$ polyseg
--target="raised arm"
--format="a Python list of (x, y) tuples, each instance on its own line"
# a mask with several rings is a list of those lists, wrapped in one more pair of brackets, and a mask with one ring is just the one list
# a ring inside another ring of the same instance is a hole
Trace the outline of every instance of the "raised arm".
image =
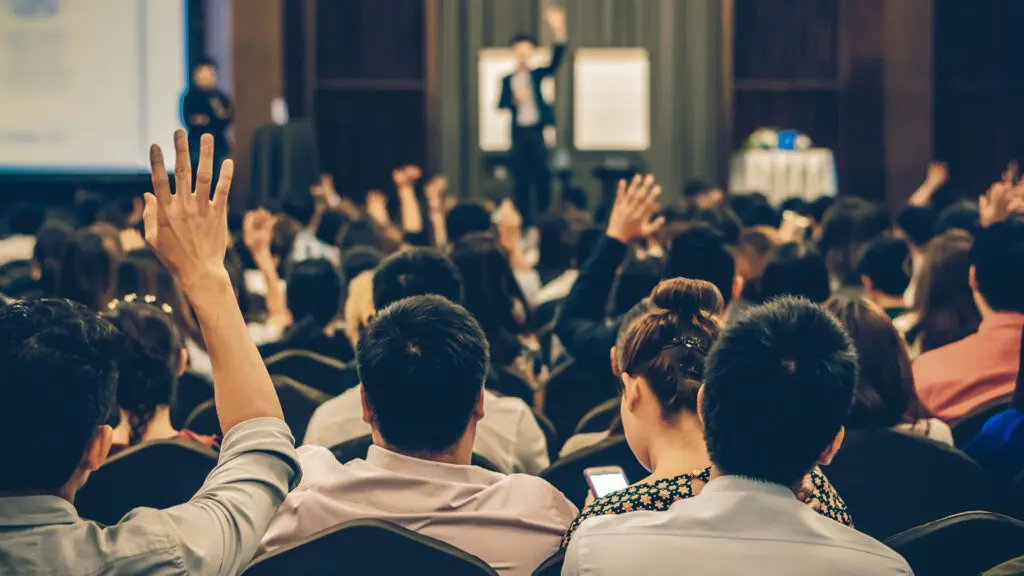
[(177, 130), (174, 136), (176, 153), (175, 172), (177, 192), (172, 195), (161, 149), (154, 144), (150, 151), (153, 191), (145, 195), (144, 223), (146, 240), (179, 282), (195, 310), (213, 367), (216, 406), (222, 430), (226, 434), (238, 424), (255, 418), (274, 418), (283, 420), (282, 410), (273, 384), (256, 346), (250, 337), (224, 264), (228, 237), (227, 218), (227, 202), (233, 171), (232, 160), (224, 161), (214, 195), (211, 199), (213, 151), (213, 136), (202, 136), (200, 158), (194, 193), (192, 189), (188, 142), (184, 130)]
[(421, 235), (424, 230), (423, 214), (415, 190), (415, 182), (421, 177), (422, 173), (419, 167), (411, 165), (394, 169), (393, 177), (399, 201), (401, 225), (403, 232), (407, 235)]
[(548, 66), (539, 70), (541, 76), (549, 76), (557, 73), (564, 59), (568, 39), (566, 19), (566, 14), (564, 9), (555, 7), (549, 7), (545, 14), (545, 18), (552, 32), (554, 44), (551, 60)]
[(923, 206), (929, 204), (936, 191), (946, 183), (949, 175), (947, 166), (943, 163), (934, 161), (928, 165), (926, 178), (919, 188), (914, 192), (908, 200), (908, 205), (913, 206)]
[(256, 265), (263, 276), (266, 286), (265, 300), (267, 311), (267, 323), (282, 330), (290, 325), (293, 321), (292, 316), (287, 306), (285, 295), (281, 287), (277, 264), (271, 252), (270, 247), (278, 218), (263, 208), (246, 213), (243, 223), (243, 240), (249, 250)]

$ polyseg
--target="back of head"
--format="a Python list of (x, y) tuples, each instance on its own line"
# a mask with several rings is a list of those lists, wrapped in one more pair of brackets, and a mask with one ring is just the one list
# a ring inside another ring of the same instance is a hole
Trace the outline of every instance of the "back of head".
[(927, 205), (925, 206), (908, 206), (899, 213), (896, 220), (897, 225), (912, 245), (918, 248), (923, 248), (934, 236), (938, 214), (933, 206)]
[(463, 285), (461, 275), (453, 263), (437, 250), (425, 248), (414, 248), (392, 255), (382, 262), (373, 273), (373, 298), (375, 308), (382, 309), (394, 302), (408, 297), (431, 294), (442, 296), (455, 303), (461, 304), (463, 297)]
[(343, 257), (355, 249), (371, 249), (383, 253), (384, 249), (384, 242), (380, 231), (375, 223), (369, 220), (356, 220), (349, 223), (340, 234), (338, 238), (340, 247)]
[(464, 436), (480, 397), (488, 370), (488, 343), (479, 324), (467, 310), (440, 296), (428, 295), (400, 300), (378, 312), (359, 341), (357, 354), (359, 374), (376, 429), (388, 446), (402, 453), (417, 455), (435, 455), (450, 451)]
[(449, 243), (454, 243), (469, 234), (488, 231), (492, 228), (491, 215), (485, 207), (475, 202), (461, 202), (452, 208), (446, 215), (446, 232)]
[(131, 444), (136, 443), (145, 431), (146, 426), (159, 406), (169, 404), (181, 363), (181, 353), (184, 343), (172, 317), (173, 309), (170, 305), (145, 296), (129, 296), (111, 302), (102, 316), (112, 323), (125, 338), (119, 360), (117, 402), (120, 407), (127, 412), (131, 426)]
[(713, 463), (723, 474), (738, 475), (789, 486), (799, 481), (815, 464), (820, 455), (830, 446), (846, 419), (850, 408), (857, 372), (856, 350), (836, 319), (814, 304), (802, 299), (782, 298), (750, 310), (724, 331), (712, 349), (706, 364), (701, 410), (708, 452)]
[(822, 222), (822, 233), (820, 243), (820, 248), (831, 276), (843, 286), (859, 286), (860, 280), (856, 269), (857, 259), (865, 243), (884, 233), (889, 226), (889, 218), (877, 205), (861, 199), (853, 198), (841, 198), (827, 211)]
[(72, 478), (98, 428), (107, 421), (115, 402), (119, 338), (111, 325), (84, 306), (64, 300), (36, 300), (14, 303), (0, 308), (0, 370), (4, 375), (2, 380), (3, 398), (0, 402), (0, 429), (10, 441), (4, 443), (2, 458), (5, 464), (0, 470), (0, 493), (55, 492)]
[(341, 304), (343, 286), (341, 276), (331, 263), (324, 259), (309, 259), (296, 264), (288, 277), (287, 305), (292, 314), (296, 324), (309, 323), (318, 328), (326, 327), (338, 314)]
[(345, 214), (335, 211), (327, 211), (322, 215), (319, 227), (317, 228), (316, 237), (325, 244), (334, 246), (338, 244), (341, 233), (350, 222), (349, 218)]
[(906, 290), (910, 283), (911, 277), (910, 247), (904, 240), (893, 238), (878, 238), (867, 244), (859, 260), (857, 268), (860, 275), (870, 280), (873, 289), (890, 296), (901, 296)]
[(948, 206), (939, 213), (936, 220), (934, 230), (934, 236), (940, 235), (952, 230), (959, 229), (967, 232), (973, 235), (981, 228), (980, 219), (980, 215), (977, 204), (969, 201), (960, 201)]
[(1024, 218), (1014, 217), (980, 230), (976, 235), (971, 252), (971, 261), (974, 268), (977, 289), (986, 302), (994, 311), (1024, 313)]
[(454, 244), (451, 254), (451, 260), (460, 271), (464, 285), (464, 305), (477, 319), (490, 336), (494, 331), (502, 330), (514, 334), (521, 333), (528, 324), (525, 317), (525, 299), (513, 274), (508, 261), (495, 237), (489, 233), (476, 233), (465, 236)]
[(132, 294), (154, 296), (158, 302), (165, 303), (172, 309), (173, 320), (182, 337), (187, 337), (201, 342), (201, 336), (192, 310), (179, 285), (170, 272), (149, 247), (129, 252), (117, 265), (114, 295), (121, 296)]
[(75, 232), (64, 251), (57, 282), (56, 295), (81, 303), (97, 311), (112, 298), (117, 260), (116, 252), (107, 239), (98, 232), (88, 229)]
[(14, 206), (11, 214), (8, 219), (8, 230), (11, 234), (24, 235), (35, 235), (43, 225), (46, 218), (46, 213), (41, 205), (33, 203), (19, 203)]
[(659, 259), (649, 257), (641, 258), (635, 252), (620, 266), (619, 273), (615, 281), (611, 297), (609, 313), (609, 317), (617, 317), (627, 312), (638, 302), (648, 297), (651, 292), (662, 278), (663, 264)]
[(981, 319), (969, 282), (970, 255), (973, 239), (965, 230), (951, 230), (933, 239), (929, 244), (917, 285), (914, 307), (918, 313), (918, 323), (907, 335), (908, 341), (913, 342), (919, 339), (922, 352), (932, 350), (963, 338), (976, 331)]
[(776, 246), (776, 239), (770, 232), (762, 228), (743, 230), (734, 250), (736, 265), (736, 274), (744, 278), (744, 297), (750, 300), (756, 300), (759, 292), (760, 281)]
[(272, 255), (276, 257), (282, 263), (288, 260), (292, 253), (295, 241), (302, 229), (301, 225), (298, 221), (291, 217), (286, 215), (281, 215), (275, 223), (270, 248)]
[(722, 236), (706, 225), (695, 224), (687, 230), (675, 236), (672, 241), (663, 275), (666, 279), (679, 277), (710, 282), (718, 289), (726, 305), (730, 304), (736, 272), (735, 258), (727, 247)]
[(565, 218), (555, 215), (543, 216), (538, 222), (540, 255), (537, 268), (541, 275), (543, 280), (548, 281), (562, 272), (571, 267), (574, 253), (577, 233), (571, 228)]
[(822, 303), (830, 297), (830, 287), (827, 267), (823, 258), (814, 248), (807, 244), (790, 243), (779, 246), (773, 253), (763, 273), (760, 284), (760, 301), (765, 302), (780, 296), (794, 296), (803, 297), (815, 303)]
[(705, 357), (719, 334), (720, 326), (717, 316), (723, 312), (724, 303), (720, 293), (710, 282), (676, 278), (660, 282), (651, 293), (648, 308), (631, 321), (617, 346), (620, 370), (632, 376), (644, 378), (658, 400), (665, 421), (673, 421), (683, 410), (695, 414), (697, 406), (697, 394), (703, 378)]
[(381, 263), (385, 257), (384, 253), (375, 248), (364, 246), (360, 246), (351, 249), (345, 252), (342, 257), (342, 272), (345, 279), (350, 280), (358, 276), (363, 272), (375, 270)]
[(36, 234), (36, 241), (33, 251), (33, 260), (40, 270), (40, 283), (44, 294), (53, 294), (56, 288), (64, 253), (71, 238), (74, 234), (74, 230), (69, 226), (59, 222), (52, 221), (46, 223)]
[(889, 428), (906, 421), (912, 421), (924, 413), (916, 394), (911, 363), (902, 338), (884, 311), (865, 299), (846, 296), (835, 296), (825, 304), (825, 309), (832, 313), (845, 327), (857, 350), (859, 369), (853, 404), (847, 425), (851, 429)]
[(782, 214), (769, 203), (766, 197), (761, 194), (749, 194), (741, 196), (730, 197), (730, 204), (745, 228), (764, 226), (777, 228), (781, 225)]

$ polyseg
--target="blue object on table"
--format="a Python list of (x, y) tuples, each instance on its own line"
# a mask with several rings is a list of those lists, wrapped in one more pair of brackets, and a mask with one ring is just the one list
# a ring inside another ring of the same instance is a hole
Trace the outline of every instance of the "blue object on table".
[(783, 130), (778, 133), (778, 150), (796, 150), (796, 140), (799, 133), (795, 130)]

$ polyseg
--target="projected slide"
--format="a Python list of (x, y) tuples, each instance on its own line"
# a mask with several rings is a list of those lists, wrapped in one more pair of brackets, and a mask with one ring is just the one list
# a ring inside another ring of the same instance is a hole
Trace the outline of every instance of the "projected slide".
[(0, 173), (136, 173), (148, 169), (148, 146), (155, 141), (168, 150), (172, 131), (181, 125), (180, 98), (187, 84), (186, 17), (184, 0), (0, 0)]

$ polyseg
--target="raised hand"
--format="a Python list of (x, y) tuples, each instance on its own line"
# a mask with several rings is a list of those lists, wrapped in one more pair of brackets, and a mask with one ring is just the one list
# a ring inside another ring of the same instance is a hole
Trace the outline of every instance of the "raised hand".
[(187, 137), (183, 129), (174, 132), (176, 193), (171, 193), (162, 150), (155, 143), (150, 150), (151, 174), (153, 192), (145, 194), (144, 224), (146, 241), (181, 284), (186, 293), (199, 288), (209, 279), (227, 277), (224, 261), (228, 240), (227, 207), (234, 166), (230, 159), (223, 162), (214, 194), (211, 199), (214, 147), (212, 135), (203, 135), (200, 141), (200, 157), (194, 190), (191, 181), (192, 171)]
[(1017, 161), (1011, 160), (1002, 174), (1001, 176), (1003, 184), (1016, 185), (1019, 172), (1019, 166)]
[(653, 175), (644, 176), (637, 174), (627, 186), (626, 180), (620, 180), (615, 199), (609, 218), (607, 236), (625, 243), (654, 234), (664, 224), (664, 217), (652, 219), (653, 214), (658, 208), (657, 198), (661, 193), (661, 187), (656, 185)]
[(387, 207), (387, 198), (383, 192), (379, 190), (372, 190), (367, 193), (366, 202), (366, 211), (370, 218), (379, 224), (383, 226), (390, 224), (390, 217)]
[(418, 166), (412, 165), (407, 165), (394, 169), (392, 175), (394, 183), (397, 189), (401, 190), (413, 186), (419, 179), (422, 175), (422, 171)]
[(545, 20), (556, 36), (564, 35), (566, 28), (566, 13), (564, 9), (559, 7), (551, 6), (545, 12)]
[(243, 241), (254, 257), (270, 254), (270, 246), (273, 240), (274, 230), (278, 217), (263, 208), (247, 212), (243, 221)]
[(992, 185), (986, 193), (979, 198), (979, 212), (981, 224), (986, 227), (1004, 220), (1012, 214), (1024, 211), (1024, 183), (1016, 186), (1003, 181)]
[(927, 170), (926, 182), (937, 189), (947, 183), (949, 176), (949, 171), (948, 167), (945, 163), (938, 161), (933, 161), (929, 163)]
[(437, 175), (430, 179), (424, 186), (424, 195), (427, 201), (428, 206), (432, 209), (441, 209), (443, 206), (443, 199), (449, 185), (447, 178), (442, 175)]

